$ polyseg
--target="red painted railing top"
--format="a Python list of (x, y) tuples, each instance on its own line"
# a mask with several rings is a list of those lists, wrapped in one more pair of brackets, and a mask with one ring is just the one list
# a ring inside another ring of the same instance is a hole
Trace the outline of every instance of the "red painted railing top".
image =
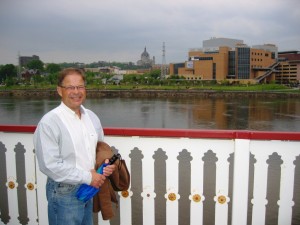
[[(196, 138), (203, 138), (226, 139), (245, 139), (268, 140), (295, 140), (300, 141), (300, 132), (288, 132), (266, 131), (237, 130), (208, 130), (186, 129), (178, 129), (144, 128), (116, 128), (108, 127), (104, 129), (105, 135), (116, 136), (132, 136), (165, 137), (173, 137)], [(0, 132), (30, 133), (33, 133), (37, 127), (35, 125), (0, 125)]]

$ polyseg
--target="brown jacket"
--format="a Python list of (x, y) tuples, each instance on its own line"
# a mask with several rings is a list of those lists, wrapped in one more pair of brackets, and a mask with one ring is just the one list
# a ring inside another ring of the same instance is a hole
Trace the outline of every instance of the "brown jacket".
[[(103, 220), (109, 220), (114, 216), (114, 212), (112, 203), (118, 204), (118, 200), (117, 200), (115, 191), (121, 191), (129, 189), (130, 180), (130, 176), (125, 163), (123, 160), (118, 160), (115, 162), (116, 168), (112, 175), (106, 179), (104, 183), (101, 187), (99, 192), (94, 196), (93, 201), (93, 212), (98, 213), (100, 210), (102, 215)], [(104, 142), (98, 142), (96, 150), (96, 164), (95, 169), (97, 169), (104, 163), (105, 159), (111, 158), (114, 154), (110, 146)]]

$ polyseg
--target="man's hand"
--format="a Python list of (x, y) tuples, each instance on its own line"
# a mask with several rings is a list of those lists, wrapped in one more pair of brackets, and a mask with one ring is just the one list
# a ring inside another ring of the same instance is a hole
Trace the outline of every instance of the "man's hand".
[(103, 175), (98, 173), (93, 169), (91, 171), (92, 177), (92, 181), (91, 181), (90, 185), (96, 188), (100, 188), (104, 182), (106, 178), (107, 177)]
[[(104, 167), (103, 171), (103, 175), (105, 175), (107, 177), (111, 175), (114, 171), (116, 166), (113, 164), (111, 165), (107, 165), (109, 166)], [(108, 163), (109, 161), (109, 159), (107, 159), (106, 158), (105, 163)]]

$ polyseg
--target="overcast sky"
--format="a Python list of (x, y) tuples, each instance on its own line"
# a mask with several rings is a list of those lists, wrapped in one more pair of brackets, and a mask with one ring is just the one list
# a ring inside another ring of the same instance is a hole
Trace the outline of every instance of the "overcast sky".
[(137, 62), (140, 58), (145, 46), (152, 59), (154, 55), (158, 64), (162, 62), (162, 46), (165, 41), (166, 57), (166, 63), (183, 62), (187, 60), (188, 50), (192, 48), (202, 48), (202, 40), (207, 40), (213, 37), (240, 39), (249, 46), (270, 43), (278, 46), (279, 51), (300, 50), (300, 0), (164, 0), (0, 0), (0, 64), (17, 64), (18, 54), (25, 56), (38, 55), (44, 63), (79, 62), (88, 63), (100, 61)]

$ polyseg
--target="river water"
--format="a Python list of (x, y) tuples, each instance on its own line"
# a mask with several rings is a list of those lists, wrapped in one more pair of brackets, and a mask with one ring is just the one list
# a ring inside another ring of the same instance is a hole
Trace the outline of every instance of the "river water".
[[(127, 127), (150, 128), (198, 129), (250, 130), (271, 131), (300, 131), (300, 99), (292, 98), (282, 99), (235, 98), (154, 98), (93, 98), (87, 99), (84, 105), (96, 113), (99, 117), (102, 123), (103, 127)], [(61, 101), (56, 98), (47, 98), (43, 99), (31, 98), (0, 97), (0, 124), (36, 125), (44, 114), (58, 105)]]

